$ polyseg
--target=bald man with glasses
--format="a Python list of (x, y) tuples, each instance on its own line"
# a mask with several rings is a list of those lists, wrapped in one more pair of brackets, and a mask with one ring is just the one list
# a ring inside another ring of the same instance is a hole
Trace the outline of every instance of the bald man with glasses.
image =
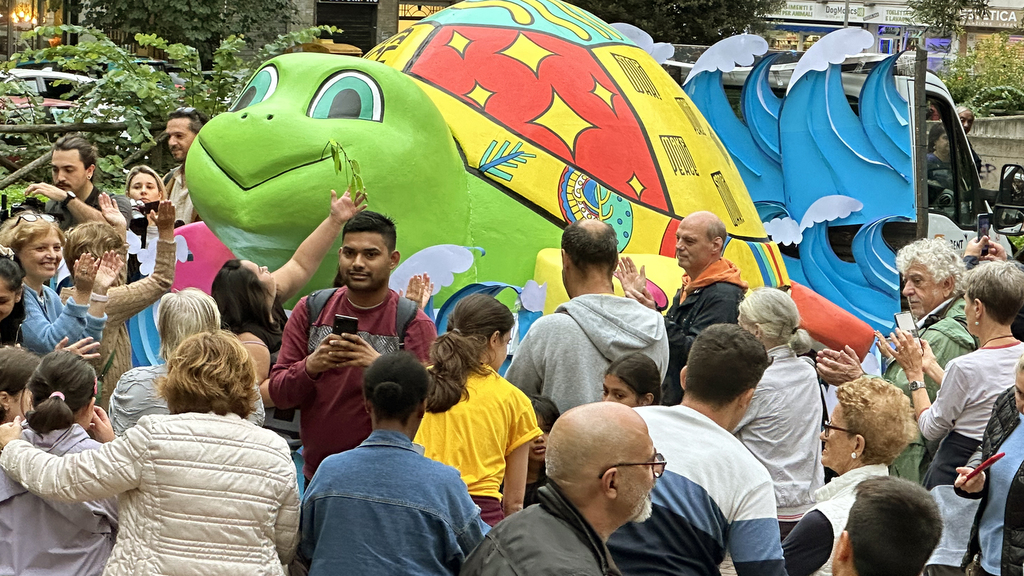
[(650, 491), (667, 466), (665, 460), (655, 449), (642, 418), (632, 409), (617, 403), (599, 402), (580, 406), (565, 413), (556, 421), (547, 440), (546, 471), (549, 483), (538, 491), (540, 503), (507, 518), (496, 526), (465, 562), (460, 574), (464, 576), (509, 576), (527, 574), (534, 576), (561, 576), (566, 574), (604, 576), (621, 574), (609, 555), (605, 542), (616, 529), (629, 522), (643, 522), (651, 513)]

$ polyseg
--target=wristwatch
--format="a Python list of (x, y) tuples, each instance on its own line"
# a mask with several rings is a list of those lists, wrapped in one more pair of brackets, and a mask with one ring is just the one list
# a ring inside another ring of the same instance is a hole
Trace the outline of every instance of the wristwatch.
[(67, 191), (65, 199), (61, 203), (62, 208), (66, 208), (71, 201), (78, 197), (71, 191)]
[(909, 391), (913, 391), (927, 387), (923, 381), (910, 381), (908, 385)]

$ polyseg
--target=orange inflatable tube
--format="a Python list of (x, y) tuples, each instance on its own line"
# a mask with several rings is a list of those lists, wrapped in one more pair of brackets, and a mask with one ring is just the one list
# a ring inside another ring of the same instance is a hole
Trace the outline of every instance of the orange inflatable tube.
[(859, 358), (863, 359), (875, 341), (873, 331), (869, 325), (810, 289), (792, 281), (790, 295), (796, 304), (801, 316), (801, 327), (808, 331), (811, 337), (832, 349), (841, 350), (845, 345), (849, 345), (857, 353)]

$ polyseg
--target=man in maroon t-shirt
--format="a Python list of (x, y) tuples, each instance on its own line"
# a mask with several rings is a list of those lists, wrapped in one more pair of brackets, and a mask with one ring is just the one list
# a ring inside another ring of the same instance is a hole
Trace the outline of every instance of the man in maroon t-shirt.
[[(339, 254), (339, 275), (343, 284), (327, 301), (317, 318), (310, 320), (306, 297), (298, 302), (284, 329), (282, 347), (270, 377), (269, 393), (276, 407), (301, 409), (300, 431), (304, 449), (304, 475), (310, 480), (323, 458), (356, 447), (370, 435), (371, 427), (362, 392), (362, 372), (381, 354), (397, 350), (399, 346), (396, 325), (399, 295), (388, 287), (390, 273), (399, 264), (394, 221), (376, 212), (363, 211), (348, 221), (343, 228), (343, 245)], [(423, 361), (427, 362), (429, 348), (436, 337), (436, 329), (432, 321), (420, 310), (405, 330), (404, 347)], [(358, 318), (358, 334), (335, 335), (331, 332), (336, 314)]]

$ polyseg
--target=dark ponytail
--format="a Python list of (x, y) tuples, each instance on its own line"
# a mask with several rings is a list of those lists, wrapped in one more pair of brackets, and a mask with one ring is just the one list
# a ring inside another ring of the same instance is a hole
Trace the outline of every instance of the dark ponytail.
[(28, 387), (33, 399), (34, 410), (26, 415), (29, 426), (36, 432), (41, 434), (68, 428), (75, 423), (75, 413), (89, 404), (95, 393), (96, 378), (94, 369), (81, 357), (67, 351), (55, 351), (44, 356), (30, 378)]
[(405, 421), (426, 398), (430, 384), (429, 374), (417, 358), (406, 352), (397, 352), (384, 355), (375, 360), (366, 370), (363, 377), (363, 390), (365, 399), (370, 402), (374, 414), (378, 419), (397, 420)]
[(445, 412), (467, 396), (466, 381), (470, 373), (487, 374), (487, 369), (481, 364), (480, 357), (488, 347), (489, 339), (496, 332), (503, 336), (511, 330), (514, 324), (514, 317), (508, 308), (493, 297), (481, 294), (473, 294), (460, 301), (455, 307), (448, 321), (449, 331), (437, 338), (430, 348), (431, 369), (434, 385), (427, 399), (427, 411), (434, 413)]
[(12, 259), (0, 256), (0, 281), (7, 290), (21, 297), (14, 303), (11, 313), (0, 321), (0, 345), (9, 345), (18, 344), (21, 325), (26, 315), (24, 303), (23, 290), (24, 271), (20, 265)]
[[(12, 396), (16, 396), (24, 392), (29, 380), (40, 361), (38, 356), (25, 348), (10, 346), (0, 348), (0, 391)], [(0, 405), (0, 422), (4, 422), (7, 418), (7, 412)]]

